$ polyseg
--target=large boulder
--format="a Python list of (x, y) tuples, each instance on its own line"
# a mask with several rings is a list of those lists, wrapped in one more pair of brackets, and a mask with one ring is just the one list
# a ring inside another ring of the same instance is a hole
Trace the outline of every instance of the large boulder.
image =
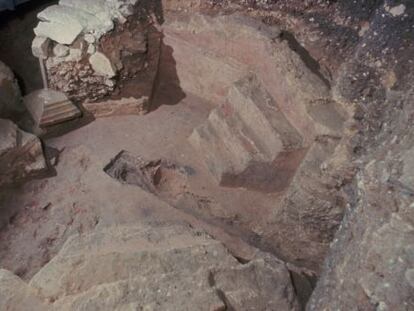
[(44, 299), (50, 303), (43, 305), (43, 310), (203, 310), (278, 310), (289, 311), (299, 310), (298, 302), (290, 279), (289, 273), (283, 262), (267, 254), (260, 254), (248, 263), (242, 264), (236, 260), (220, 242), (215, 240), (203, 232), (193, 229), (185, 224), (148, 224), (140, 224), (104, 227), (90, 233), (72, 236), (63, 246), (58, 255), (54, 258), (34, 276), (28, 286), (10, 272), (0, 270), (0, 288), (8, 288), (6, 299), (0, 299), (0, 310), (26, 310), (27, 304), (33, 302), (33, 311)]
[(22, 280), (11, 272), (6, 270), (0, 269), (0, 306), (1, 310), (17, 310), (19, 307), (21, 311), (22, 310), (45, 311), (50, 309), (43, 303), (42, 299), (35, 296), (35, 291), (31, 288)]
[(4, 119), (0, 119), (0, 186), (17, 182), (29, 177), (43, 173), (47, 170), (47, 164), (43, 152), (41, 141), (34, 135), (20, 130), (12, 121)]

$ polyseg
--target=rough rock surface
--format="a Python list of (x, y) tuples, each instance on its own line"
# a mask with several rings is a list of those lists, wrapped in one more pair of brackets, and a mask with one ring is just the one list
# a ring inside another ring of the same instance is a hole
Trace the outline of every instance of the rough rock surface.
[(20, 130), (11, 120), (0, 119), (0, 186), (2, 186), (15, 183), (37, 174), (44, 173), (47, 169), (47, 165), (43, 153), (42, 145), (39, 139), (35, 135)]
[(29, 304), (44, 310), (128, 310), (133, 309), (158, 310), (224, 310), (231, 308), (238, 310), (298, 310), (298, 305), (288, 272), (283, 263), (265, 254), (260, 256), (246, 264), (240, 264), (221, 243), (213, 239), (204, 233), (191, 229), (188, 225), (146, 224), (137, 224), (102, 228), (92, 233), (72, 236), (64, 245), (58, 255), (54, 258), (34, 276), (28, 285), (9, 272), (1, 269), (0, 288), (13, 289), (13, 294), (0, 301), (1, 309), (8, 307), (12, 310), (22, 310)]
[(0, 305), (3, 310), (28, 310), (39, 311), (48, 310), (47, 304), (43, 302), (43, 300), (35, 295), (35, 291), (31, 288), (23, 281), (17, 276), (11, 272), (0, 268)]
[(325, 265), (323, 274), (308, 306), (309, 310), (352, 308), (357, 305), (363, 310), (410, 310), (414, 308), (414, 289), (412, 281), (414, 228), (413, 189), (412, 179), (407, 176), (413, 175), (412, 154), (414, 142), (412, 138), (412, 128), (414, 95), (412, 85), (414, 69), (414, 39), (412, 28), (414, 13), (413, 3), (409, 1), (387, 1), (378, 4), (369, 21), (369, 27), (365, 32), (354, 54), (341, 68), (338, 74), (337, 96), (348, 105), (355, 104), (357, 108), (355, 116), (357, 126), (351, 144), (358, 158), (358, 172), (353, 181), (348, 187), (347, 196), (348, 207), (346, 216), (336, 236)]

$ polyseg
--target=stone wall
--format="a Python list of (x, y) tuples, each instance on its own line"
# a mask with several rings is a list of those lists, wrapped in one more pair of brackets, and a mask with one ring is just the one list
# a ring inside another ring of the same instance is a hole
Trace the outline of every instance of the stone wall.
[(412, 29), (414, 18), (414, 4), (410, 1), (386, 1), (377, 7), (361, 40), (352, 58), (343, 64), (338, 75), (336, 94), (344, 103), (356, 105), (356, 131), (349, 143), (354, 151), (358, 172), (349, 188), (347, 200), (348, 204), (347, 214), (337, 234), (324, 267), (324, 272), (308, 307), (309, 310), (337, 309), (353, 309), (357, 306), (364, 310), (411, 310), (414, 306), (414, 255), (413, 251), (414, 231), (414, 214), (413, 205), (414, 185), (412, 177), (414, 173), (413, 152), (412, 122), (414, 115), (414, 94), (412, 84), (414, 69), (414, 35)]
[(152, 20), (149, 16), (152, 12), (145, 11), (146, 7), (134, 0), (83, 1), (77, 0), (61, 0), (58, 5), (48, 7), (37, 15), (40, 21), (34, 30), (36, 37), (33, 42), (32, 49), (34, 56), (44, 59), (47, 70), (48, 81), (51, 88), (65, 92), (74, 102), (94, 102), (104, 99), (111, 99), (134, 98), (142, 105), (142, 97), (149, 98), (152, 91), (152, 82), (149, 87), (139, 87), (134, 91), (126, 90), (124, 86), (131, 80), (138, 80), (142, 85), (142, 80), (155, 78), (150, 74), (158, 69), (150, 66), (148, 53), (149, 37), (155, 30), (152, 26)]

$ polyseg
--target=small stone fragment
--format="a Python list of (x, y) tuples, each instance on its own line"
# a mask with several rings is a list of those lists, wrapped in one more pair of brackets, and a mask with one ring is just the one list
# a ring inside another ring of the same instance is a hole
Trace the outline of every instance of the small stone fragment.
[(67, 59), (65, 60), (70, 61), (80, 61), (82, 57), (82, 50), (80, 49), (71, 48), (69, 51), (69, 55)]
[(100, 52), (96, 52), (96, 53), (92, 55), (89, 59), (89, 61), (94, 71), (99, 75), (110, 77), (114, 77), (116, 75), (116, 71), (110, 60), (102, 53)]
[(96, 47), (92, 44), (91, 44), (88, 46), (87, 53), (91, 55), (95, 53), (96, 51)]
[(114, 81), (110, 79), (106, 79), (105, 81), (105, 85), (107, 85), (109, 87), (113, 87), (115, 86), (115, 82)]
[(64, 57), (68, 55), (69, 53), (69, 48), (66, 46), (61, 44), (58, 44), (53, 48), (53, 52), (55, 56), (60, 57)]
[(406, 8), (404, 4), (400, 4), (400, 5), (395, 6), (391, 8), (388, 8), (388, 12), (395, 17), (404, 14)]
[(36, 36), (32, 42), (32, 54), (36, 57), (40, 58), (45, 59), (48, 57), (51, 40), (45, 37)]
[(85, 34), (84, 38), (86, 42), (90, 43), (91, 44), (95, 43), (95, 37), (91, 34)]

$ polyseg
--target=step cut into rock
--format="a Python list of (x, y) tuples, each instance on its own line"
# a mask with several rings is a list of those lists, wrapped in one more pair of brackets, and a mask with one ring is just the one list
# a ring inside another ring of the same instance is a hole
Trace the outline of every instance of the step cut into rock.
[(210, 171), (223, 186), (244, 187), (269, 192), (282, 190), (286, 188), (293, 176), (296, 168), (307, 151), (303, 146), (302, 137), (283, 115), (276, 102), (265, 89), (259, 80), (254, 74), (250, 75), (236, 82), (229, 91), (224, 103), (213, 110), (204, 124), (194, 130), (189, 139), (192, 144), (203, 156)]
[(44, 89), (42, 90), (36, 91), (24, 97), (24, 103), (34, 122), (35, 129), (42, 128), (49, 126), (54, 125), (77, 118), (81, 116), (81, 110), (71, 102), (63, 92), (61, 92), (49, 89)]

